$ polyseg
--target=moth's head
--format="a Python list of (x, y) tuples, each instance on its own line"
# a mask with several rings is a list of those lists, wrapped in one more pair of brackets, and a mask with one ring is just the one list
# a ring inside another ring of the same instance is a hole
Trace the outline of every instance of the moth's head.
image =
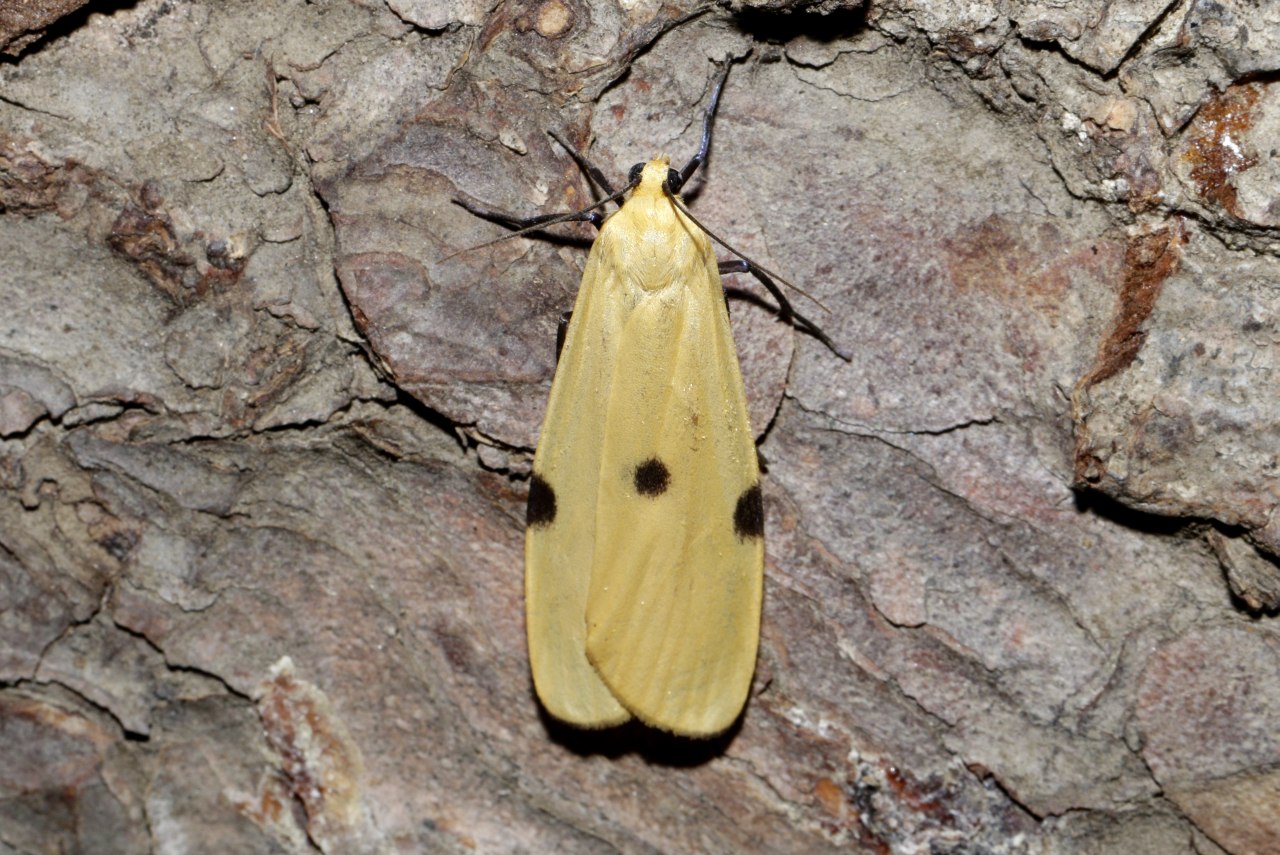
[(664, 154), (655, 157), (646, 163), (636, 165), (631, 168), (627, 182), (634, 187), (633, 196), (653, 196), (662, 197), (668, 192), (673, 194), (678, 193), (683, 182), (678, 171), (671, 168), (669, 157)]

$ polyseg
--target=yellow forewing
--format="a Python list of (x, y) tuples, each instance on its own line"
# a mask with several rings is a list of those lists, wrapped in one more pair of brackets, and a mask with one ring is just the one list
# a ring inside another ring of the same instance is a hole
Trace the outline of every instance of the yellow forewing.
[(669, 166), (664, 157), (646, 164), (640, 183), (622, 208), (605, 222), (590, 254), (552, 390), (535, 460), (526, 545), (526, 590), (530, 655), (537, 693), (550, 714), (588, 728), (617, 724), (632, 714), (649, 724), (686, 735), (712, 735), (731, 725), (744, 705), (756, 659), (762, 589), (763, 544), (757, 458), (714, 253), (706, 234), (679, 212), (662, 189)]

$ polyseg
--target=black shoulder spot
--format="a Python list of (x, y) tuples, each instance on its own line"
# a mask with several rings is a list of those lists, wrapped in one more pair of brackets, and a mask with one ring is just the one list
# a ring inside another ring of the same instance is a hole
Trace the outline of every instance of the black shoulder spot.
[(527, 527), (545, 527), (553, 524), (556, 514), (556, 496), (554, 490), (539, 474), (535, 473), (531, 476), (527, 508), (526, 523)]
[(759, 538), (763, 536), (763, 525), (764, 521), (761, 490), (758, 483), (745, 490), (738, 499), (734, 512), (733, 524), (735, 532), (739, 539)]
[(659, 459), (653, 457), (646, 460), (637, 466), (634, 473), (634, 485), (637, 492), (643, 496), (656, 497), (662, 495), (668, 488), (670, 484), (670, 473), (668, 467)]

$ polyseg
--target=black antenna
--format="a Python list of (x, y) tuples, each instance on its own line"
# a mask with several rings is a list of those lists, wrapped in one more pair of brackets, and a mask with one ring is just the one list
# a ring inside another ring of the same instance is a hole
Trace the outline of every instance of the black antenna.
[(710, 101), (704, 116), (703, 129), (699, 149), (683, 168), (679, 172), (679, 186), (671, 187), (672, 192), (679, 192), (705, 160), (708, 154), (711, 140), (711, 130), (713, 119), (718, 107), (720, 96), (732, 63), (732, 55), (725, 55), (722, 69), (713, 87)]
[[(751, 272), (778, 301), (780, 317), (784, 320), (789, 320), (822, 343), (838, 357), (847, 362), (852, 362), (852, 356), (842, 350), (813, 322), (796, 311), (774, 280), (781, 282), (807, 298), (825, 311), (830, 311), (819, 300), (779, 275), (750, 260), (747, 256), (710, 230), (694, 216), (679, 198), (673, 194), (668, 193), (668, 197), (677, 208), (704, 232), (731, 252), (738, 256), (745, 269), (736, 272)], [(731, 272), (734, 268), (731, 263), (726, 269), (722, 264), (721, 272)]]

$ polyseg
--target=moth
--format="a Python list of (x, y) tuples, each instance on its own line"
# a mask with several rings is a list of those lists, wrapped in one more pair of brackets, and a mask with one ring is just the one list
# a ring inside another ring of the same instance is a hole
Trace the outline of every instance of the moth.
[[(618, 725), (634, 717), (648, 725), (685, 736), (706, 737), (725, 731), (739, 716), (747, 699), (757, 656), (763, 584), (764, 522), (758, 459), (720, 273), (730, 271), (755, 273), (780, 303), (780, 314), (847, 359), (817, 327), (793, 310), (768, 271), (743, 257), (733, 261), (718, 263), (710, 234), (688, 211), (678, 194), (708, 155), (711, 125), (730, 65), (727, 59), (712, 88), (699, 150), (681, 170), (674, 169), (664, 154), (632, 168), (626, 186), (615, 192), (601, 172), (559, 136), (552, 134), (608, 196), (587, 211), (522, 219), (455, 199), (474, 214), (526, 231), (576, 219), (599, 226), (565, 334), (533, 463), (527, 510), (525, 585), (529, 657), (537, 697), (553, 717), (585, 729)], [(594, 209), (610, 201), (621, 206), (606, 218)]]

